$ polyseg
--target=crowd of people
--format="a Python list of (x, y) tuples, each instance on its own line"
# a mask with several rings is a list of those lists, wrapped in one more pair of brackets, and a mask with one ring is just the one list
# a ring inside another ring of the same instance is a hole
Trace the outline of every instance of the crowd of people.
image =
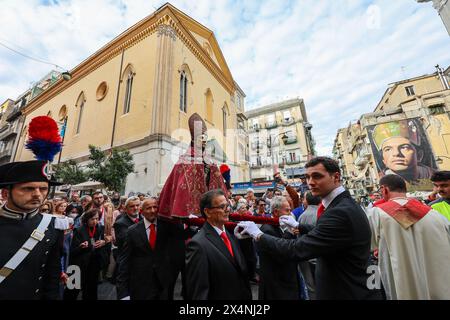
[(450, 274), (444, 271), (450, 263), (450, 171), (436, 171), (431, 178), (435, 189), (426, 203), (407, 197), (407, 183), (401, 175), (387, 174), (380, 179), (380, 199), (363, 208), (341, 184), (341, 173), (337, 161), (327, 157), (316, 157), (305, 163), (306, 174), (299, 188), (292, 187), (277, 173), (273, 176), (277, 186), (259, 197), (249, 188), (245, 196), (231, 194), (230, 167), (223, 165), (217, 167), (205, 153), (207, 138), (205, 123), (197, 113), (188, 118), (192, 144), (175, 165), (160, 193), (154, 196), (141, 194), (124, 197), (117, 193), (107, 194), (99, 191), (89, 195), (70, 194), (70, 198), (51, 196), (51, 188), (63, 184), (53, 179), (49, 169), (50, 159), (8, 163), (0, 167), (0, 185), (2, 200), (0, 213), (0, 299), (29, 299), (98, 300), (98, 282), (109, 281), (116, 286), (117, 298), (121, 300), (173, 300), (176, 282), (181, 275), (182, 297), (188, 300), (252, 300), (251, 283), (258, 286), (258, 298), (264, 300), (315, 300), (338, 299), (369, 300), (388, 299), (450, 299)]
[[(450, 171), (436, 172), (433, 176), (436, 200), (427, 205), (416, 200), (406, 198), (406, 182), (398, 175), (386, 175), (380, 181), (380, 199), (364, 211), (340, 184), (339, 169), (333, 160), (319, 157), (317, 162), (310, 162), (307, 177), (309, 186), (295, 189), (276, 174), (277, 188), (268, 190), (259, 198), (251, 188), (243, 197), (217, 188), (202, 194), (199, 206), (204, 221), (199, 225), (192, 225), (189, 221), (198, 218), (172, 220), (159, 218), (159, 198), (143, 195), (125, 197), (114, 191), (110, 196), (99, 191), (81, 196), (76, 191), (69, 197), (55, 197), (48, 199), (42, 191), (37, 213), (50, 215), (60, 222), (59, 229), (63, 229), (61, 254), (58, 263), (57, 293), (50, 296), (55, 299), (73, 300), (78, 299), (97, 300), (98, 283), (109, 281), (116, 286), (118, 299), (151, 299), (170, 300), (174, 298), (174, 289), (178, 276), (182, 276), (182, 294), (184, 299), (251, 299), (250, 283), (258, 286), (258, 300), (329, 299), (341, 298), (368, 299), (450, 299), (450, 278), (437, 275), (441, 266), (450, 264), (450, 222), (449, 218), (450, 198)], [(9, 212), (17, 214), (21, 207), (9, 188), (3, 189), (2, 218)], [(81, 273), (80, 287), (74, 289), (66, 285), (70, 275), (66, 271), (70, 265), (77, 265)], [(367, 285), (369, 264), (377, 265), (380, 275), (379, 285), (370, 290)], [(246, 221), (230, 224), (230, 213), (265, 219), (271, 223)], [(3, 290), (0, 283), (0, 297), (10, 298), (15, 296)], [(222, 257), (217, 254), (217, 249), (224, 251)]]

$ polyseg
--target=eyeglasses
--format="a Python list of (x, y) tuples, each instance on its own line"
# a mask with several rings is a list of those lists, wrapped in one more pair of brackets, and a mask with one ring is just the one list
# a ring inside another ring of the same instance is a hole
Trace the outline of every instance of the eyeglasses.
[(220, 206), (210, 207), (210, 209), (220, 209), (226, 211), (230, 211), (232, 207), (231, 206), (230, 204), (224, 204)]
[(41, 212), (48, 212), (51, 210), (48, 208), (43, 208), (42, 207)]

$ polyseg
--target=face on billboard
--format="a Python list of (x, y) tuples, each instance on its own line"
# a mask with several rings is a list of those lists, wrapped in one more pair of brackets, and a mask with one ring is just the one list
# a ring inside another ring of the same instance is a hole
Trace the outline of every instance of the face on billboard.
[(384, 142), (381, 149), (383, 162), (386, 167), (394, 171), (402, 171), (407, 170), (417, 165), (417, 153), (414, 147), (407, 138), (401, 137), (393, 137)]
[(383, 123), (368, 127), (368, 136), (372, 149), (379, 175), (381, 177), (387, 174), (398, 174), (410, 184), (409, 191), (414, 191), (418, 190), (425, 191), (431, 190), (432, 186), (430, 178), (434, 171), (437, 167), (434, 158), (432, 149), (420, 119), (415, 118), (413, 119), (401, 120)]

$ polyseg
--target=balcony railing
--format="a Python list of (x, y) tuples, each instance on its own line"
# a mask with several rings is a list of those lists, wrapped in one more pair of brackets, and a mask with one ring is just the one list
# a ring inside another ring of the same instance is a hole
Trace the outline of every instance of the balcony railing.
[(256, 169), (266, 167), (268, 167), (272, 165), (268, 162), (264, 161), (263, 162), (257, 163), (251, 163), (250, 166), (252, 169)]
[(266, 123), (265, 127), (267, 128), (265, 129), (270, 129), (278, 127), (278, 124), (275, 120), (274, 122)]
[(357, 156), (357, 157), (354, 162), (355, 166), (360, 167), (364, 167), (368, 162), (368, 161), (365, 157)]
[(282, 125), (284, 126), (288, 126), (293, 124), (294, 122), (294, 118), (290, 117), (291, 118), (284, 118), (282, 121)]
[(286, 164), (288, 165), (299, 164), (301, 163), (301, 160), (299, 159), (296, 159), (292, 160), (287, 160)]
[(10, 127), (5, 130), (4, 129), (1, 133), (0, 131), (0, 140), (3, 140), (15, 135), (17, 135), (17, 129), (10, 126)]
[(260, 149), (260, 150), (264, 148), (265, 144), (262, 142), (256, 143), (258, 142), (252, 142), (251, 145), (252, 150)]
[(370, 152), (367, 150), (361, 150), (354, 162), (354, 164), (358, 167), (362, 167), (366, 165), (369, 161), (371, 156)]
[(12, 154), (12, 150), (8, 149), (6, 149), (0, 152), (0, 160), (4, 159), (5, 158), (10, 158)]
[(21, 108), (18, 106), (14, 107), (13, 109), (6, 119), (9, 122), (13, 120), (19, 116), (21, 115)]
[(290, 136), (292, 137), (288, 137), (288, 139), (287, 139), (285, 144), (292, 144), (297, 143), (297, 137), (293, 136), (295, 137)]

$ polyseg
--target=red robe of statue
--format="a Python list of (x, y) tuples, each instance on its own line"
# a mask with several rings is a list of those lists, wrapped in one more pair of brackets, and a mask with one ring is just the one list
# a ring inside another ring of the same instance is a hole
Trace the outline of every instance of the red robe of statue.
[[(166, 181), (159, 198), (159, 215), (165, 217), (172, 217), (187, 218), (190, 214), (201, 216), (200, 211), (200, 199), (202, 194), (210, 190), (217, 189), (222, 189), (226, 195), (226, 187), (222, 176), (218, 167), (205, 156), (202, 160), (202, 156), (194, 157), (194, 148), (190, 147), (185, 154), (180, 157)], [(206, 178), (203, 161), (210, 166), (209, 183), (210, 184), (206, 185)]]

